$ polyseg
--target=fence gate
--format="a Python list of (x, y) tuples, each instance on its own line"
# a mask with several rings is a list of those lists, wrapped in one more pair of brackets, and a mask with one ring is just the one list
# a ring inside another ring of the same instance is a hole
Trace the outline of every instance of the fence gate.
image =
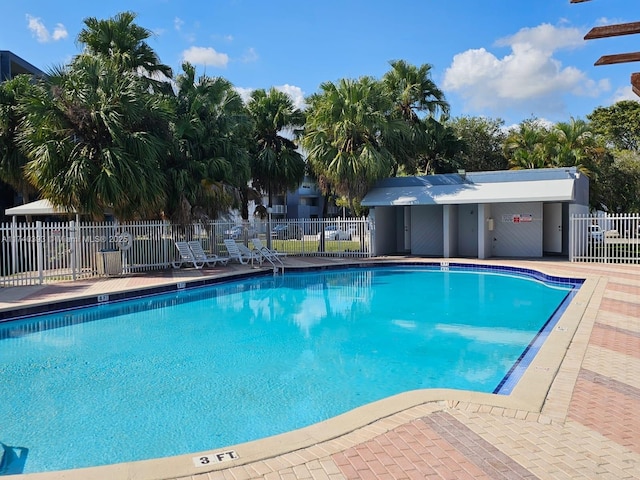
[(640, 264), (640, 214), (596, 214), (592, 215), (573, 215), (570, 220), (570, 246), (569, 259), (573, 262), (609, 263), (630, 264)]

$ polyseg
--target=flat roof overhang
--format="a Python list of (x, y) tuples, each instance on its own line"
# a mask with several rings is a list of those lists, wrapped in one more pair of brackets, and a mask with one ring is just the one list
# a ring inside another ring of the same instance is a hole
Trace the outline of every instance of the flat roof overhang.
[(74, 214), (77, 213), (74, 209), (67, 210), (53, 206), (49, 200), (43, 199), (29, 203), (9, 208), (5, 210), (5, 215), (9, 216), (26, 215), (35, 215), (33, 216), (46, 215)]
[(365, 207), (388, 206), (434, 205), (509, 203), (536, 202), (570, 202), (575, 200), (575, 179), (558, 179), (556, 180), (479, 183), (469, 183), (449, 185), (431, 185), (419, 186), (415, 185), (379, 187), (373, 188), (364, 198), (361, 203)]

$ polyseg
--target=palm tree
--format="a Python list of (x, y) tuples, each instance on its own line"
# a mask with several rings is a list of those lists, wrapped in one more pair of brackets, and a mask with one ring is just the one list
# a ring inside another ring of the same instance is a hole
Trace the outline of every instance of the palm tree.
[(21, 194), (24, 203), (29, 203), (31, 195), (37, 192), (28, 181), (23, 171), (28, 159), (18, 147), (19, 128), (18, 130), (20, 116), (19, 107), (22, 98), (32, 92), (34, 88), (31, 75), (19, 75), (10, 80), (0, 83), (0, 178)]
[(168, 182), (166, 214), (178, 223), (187, 224), (198, 218), (216, 217), (220, 212), (228, 209), (236, 197), (234, 193), (247, 184), (250, 177), (249, 160), (246, 138), (251, 132), (251, 124), (240, 97), (226, 79), (203, 76), (196, 80), (194, 67), (185, 62), (182, 74), (176, 78), (177, 93), (174, 99), (174, 109), (175, 119), (172, 125), (174, 144), (164, 166)]
[(442, 117), (439, 121), (432, 117), (429, 117), (419, 123), (425, 131), (426, 143), (416, 159), (416, 165), (419, 171), (424, 171), (425, 175), (451, 172), (456, 170), (461, 166), (456, 159), (464, 149), (464, 143), (462, 139), (458, 137), (455, 131), (448, 122), (448, 118)]
[(269, 206), (272, 207), (272, 196), (297, 187), (303, 179), (306, 166), (303, 156), (297, 151), (297, 146), (294, 141), (283, 134), (288, 130), (292, 132), (292, 136), (296, 136), (296, 130), (302, 126), (305, 121), (303, 113), (293, 105), (291, 98), (286, 94), (272, 87), (268, 92), (263, 89), (255, 90), (252, 94), (247, 106), (249, 112), (254, 122), (254, 149), (251, 169), (254, 187), (267, 193)]
[(403, 60), (390, 61), (392, 69), (383, 76), (383, 83), (394, 99), (394, 108), (404, 120), (416, 122), (421, 114), (426, 113), (433, 118), (438, 112), (448, 115), (449, 105), (446, 101), (443, 93), (430, 78), (432, 65), (424, 64), (419, 67), (409, 64)]
[(168, 81), (173, 75), (170, 67), (161, 63), (156, 53), (145, 41), (154, 34), (149, 30), (134, 23), (137, 14), (130, 12), (122, 12), (107, 20), (99, 20), (94, 17), (89, 17), (84, 20), (85, 27), (78, 33), (77, 41), (85, 46), (85, 54), (109, 58), (124, 70), (136, 72), (147, 79), (151, 85), (167, 93), (171, 90)]
[(336, 193), (347, 198), (352, 207), (354, 199), (360, 200), (375, 181), (390, 175), (395, 162), (394, 151), (398, 151), (402, 142), (406, 143), (410, 138), (410, 132), (406, 122), (402, 119), (391, 117), (389, 113), (393, 107), (393, 102), (381, 83), (369, 77), (363, 77), (357, 80), (342, 79), (336, 84), (327, 81), (321, 85), (320, 92), (311, 96), (308, 100), (309, 106), (302, 145), (308, 155), (308, 160), (316, 176), (323, 177), (333, 188)]
[(571, 118), (570, 122), (561, 122), (556, 124), (553, 129), (557, 145), (555, 163), (559, 166), (577, 166), (582, 167), (583, 162), (589, 158), (590, 154), (596, 146), (596, 141), (589, 124), (583, 120)]
[(408, 173), (414, 173), (419, 170), (427, 169), (436, 157), (442, 157), (442, 152), (433, 152), (434, 147), (439, 147), (441, 143), (437, 136), (447, 129), (442, 125), (435, 125), (435, 114), (440, 113), (446, 117), (449, 111), (449, 105), (446, 101), (443, 93), (431, 78), (432, 65), (424, 64), (418, 67), (410, 64), (403, 60), (390, 61), (391, 69), (381, 79), (386, 92), (392, 97), (393, 105), (390, 115), (405, 120), (412, 131), (410, 141), (398, 144), (394, 152), (396, 163), (394, 174), (402, 167)]
[(71, 207), (101, 218), (106, 209), (112, 209), (119, 219), (129, 219), (137, 216), (157, 214), (164, 198), (165, 180), (158, 161), (167, 149), (169, 136), (168, 127), (169, 112), (161, 96), (150, 94), (145, 81), (136, 73), (122, 70), (110, 59), (84, 55), (76, 57), (69, 67), (54, 70), (25, 101), (22, 113), (20, 146), (29, 159), (26, 168), (28, 178), (40, 192), (57, 206)]
[(555, 139), (549, 130), (534, 121), (531, 120), (522, 122), (517, 130), (512, 131), (507, 137), (505, 141), (504, 148), (505, 154), (509, 162), (509, 166), (513, 169), (525, 169), (544, 168), (556, 166), (553, 162), (552, 155), (552, 148), (555, 143)]

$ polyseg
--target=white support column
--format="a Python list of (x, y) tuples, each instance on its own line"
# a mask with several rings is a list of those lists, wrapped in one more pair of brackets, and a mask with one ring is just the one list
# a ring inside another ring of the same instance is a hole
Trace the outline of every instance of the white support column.
[[(490, 208), (485, 204), (478, 204), (477, 226), (478, 244), (478, 259), (483, 259), (487, 258), (487, 251), (491, 251), (487, 247), (487, 242), (490, 241), (487, 234), (487, 224), (486, 220), (488, 217), (487, 206), (490, 213)], [(490, 247), (490, 242), (488, 246)]]
[(411, 212), (412, 207), (408, 206), (403, 207), (404, 221), (403, 219), (404, 227), (404, 251), (411, 253), (411, 219), (412, 221)]
[(444, 205), (443, 208), (443, 258), (451, 258), (451, 240), (452, 242), (451, 234), (452, 230), (451, 227), (451, 213), (452, 205)]

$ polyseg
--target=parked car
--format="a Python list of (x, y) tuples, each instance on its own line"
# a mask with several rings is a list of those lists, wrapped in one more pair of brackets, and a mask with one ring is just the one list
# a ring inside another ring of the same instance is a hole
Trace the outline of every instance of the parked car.
[(291, 239), (302, 240), (302, 232), (301, 228), (297, 225), (293, 224), (278, 224), (273, 227), (271, 231), (271, 236), (273, 239), (277, 239), (284, 240)]
[(252, 226), (247, 227), (240, 225), (236, 225), (227, 230), (224, 231), (225, 238), (228, 238), (236, 240), (244, 237), (244, 233), (246, 229), (248, 239), (255, 236), (255, 231)]
[(242, 236), (243, 228), (241, 225), (236, 225), (227, 230), (224, 231), (225, 238), (237, 239), (241, 237)]
[(351, 232), (343, 230), (336, 225), (327, 225), (324, 229), (324, 238), (327, 240), (351, 240)]
[(620, 236), (616, 230), (604, 230), (597, 224), (591, 224), (588, 228), (589, 239), (595, 242), (602, 242), (604, 238), (616, 238)]

